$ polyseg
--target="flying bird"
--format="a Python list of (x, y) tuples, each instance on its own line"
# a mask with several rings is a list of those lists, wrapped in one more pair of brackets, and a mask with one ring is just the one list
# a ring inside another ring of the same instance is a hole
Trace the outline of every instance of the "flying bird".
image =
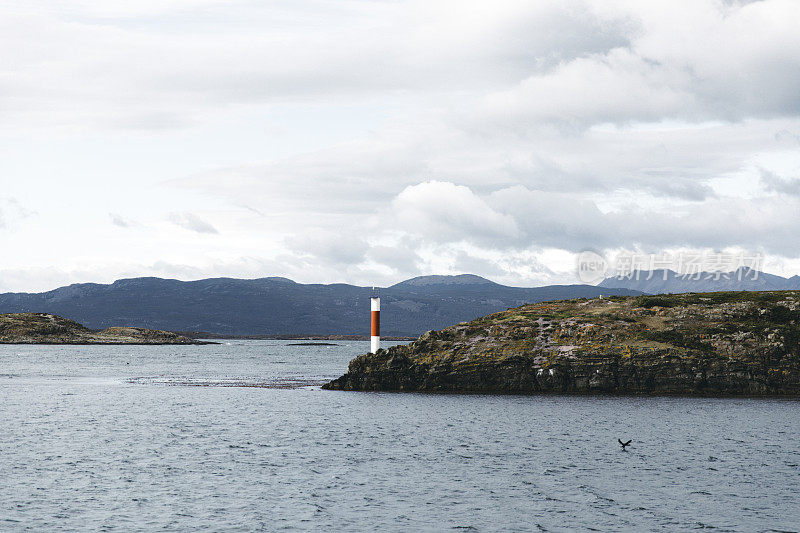
[(631, 444), (632, 440), (628, 440), (628, 441), (624, 443), (620, 440), (622, 439), (618, 439), (619, 444), (622, 446), (622, 450), (625, 451), (626, 451), (626, 447)]

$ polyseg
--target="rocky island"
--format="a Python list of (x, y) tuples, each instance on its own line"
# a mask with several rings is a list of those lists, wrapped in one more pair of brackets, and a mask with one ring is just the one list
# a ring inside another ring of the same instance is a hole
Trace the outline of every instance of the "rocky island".
[(773, 291), (769, 292), (729, 292), (580, 299), (526, 305), (425, 334), (412, 343), (362, 355), (351, 361), (346, 374), (322, 387), (337, 390), (533, 394), (538, 393), (733, 396), (773, 396), (800, 397), (800, 291)]
[(53, 314), (39, 313), (11, 313), (9, 314), (0, 314), (0, 344), (209, 344), (206, 342), (198, 341), (185, 336), (165, 331), (128, 327), (112, 327), (99, 331), (91, 330), (78, 323)]

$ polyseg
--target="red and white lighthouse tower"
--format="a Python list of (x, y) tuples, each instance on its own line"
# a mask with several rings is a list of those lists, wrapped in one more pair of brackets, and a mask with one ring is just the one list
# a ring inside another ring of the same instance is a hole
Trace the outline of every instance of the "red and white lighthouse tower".
[(376, 353), (380, 348), (380, 298), (373, 286), (373, 294), (371, 297), (371, 348), (370, 353)]

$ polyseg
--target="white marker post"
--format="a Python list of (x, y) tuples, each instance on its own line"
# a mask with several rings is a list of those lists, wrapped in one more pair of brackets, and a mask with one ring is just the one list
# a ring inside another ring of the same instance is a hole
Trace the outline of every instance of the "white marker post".
[(371, 353), (376, 353), (380, 348), (380, 296), (371, 296)]

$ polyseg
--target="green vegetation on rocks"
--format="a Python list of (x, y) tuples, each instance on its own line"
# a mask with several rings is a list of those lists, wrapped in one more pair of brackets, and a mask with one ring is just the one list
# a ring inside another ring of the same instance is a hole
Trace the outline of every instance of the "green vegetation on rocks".
[(800, 396), (800, 291), (776, 291), (768, 292), (730, 292), (581, 299), (526, 305), (425, 334), (411, 344), (356, 357), (350, 364), (347, 373), (323, 387), (327, 389), (489, 393), (585, 393), (774, 396)]
[(208, 344), (171, 332), (141, 328), (121, 327), (112, 327), (99, 331), (93, 331), (78, 323), (56, 315), (41, 313), (11, 313), (9, 314), (0, 314), (0, 344)]

